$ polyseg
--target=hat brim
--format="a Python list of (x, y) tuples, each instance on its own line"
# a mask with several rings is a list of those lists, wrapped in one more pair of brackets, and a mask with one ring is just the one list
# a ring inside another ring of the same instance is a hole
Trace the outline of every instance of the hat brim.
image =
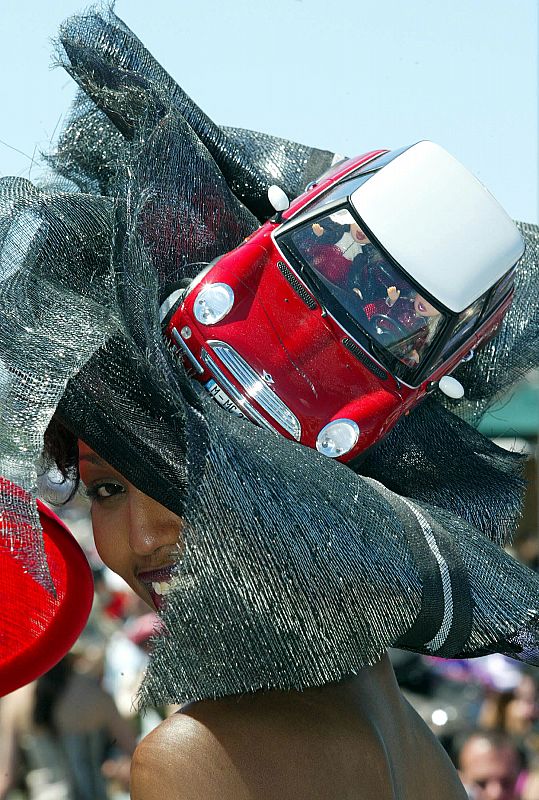
[(38, 501), (39, 514), (43, 530), (45, 549), (51, 576), (56, 592), (54, 596), (25, 571), (23, 564), (12, 556), (5, 542), (0, 541), (0, 696), (7, 694), (37, 678), (55, 665), (73, 645), (84, 627), (91, 609), (94, 591), (92, 573), (85, 555), (75, 539), (56, 515), (46, 506)]

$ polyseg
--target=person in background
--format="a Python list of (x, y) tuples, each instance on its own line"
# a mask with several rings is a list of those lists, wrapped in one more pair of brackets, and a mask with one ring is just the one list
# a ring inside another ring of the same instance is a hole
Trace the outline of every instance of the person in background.
[(57, 800), (109, 800), (105, 775), (112, 776), (127, 790), (131, 757), (136, 745), (136, 738), (130, 725), (119, 713), (113, 700), (101, 687), (92, 675), (76, 670), (77, 657), (70, 653), (48, 672), (36, 681), (3, 698), (0, 705), (0, 800), (5, 800), (16, 782), (22, 758), (30, 767), (27, 782), (30, 800), (43, 800), (47, 797)]
[(469, 800), (521, 800), (520, 781), (525, 765), (523, 755), (511, 737), (503, 733), (478, 730), (467, 735), (461, 744), (457, 756), (457, 765), (461, 779), (468, 793)]

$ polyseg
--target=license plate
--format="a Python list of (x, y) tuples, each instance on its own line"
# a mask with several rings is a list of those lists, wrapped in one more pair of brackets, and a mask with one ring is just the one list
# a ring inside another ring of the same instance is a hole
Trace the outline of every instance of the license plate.
[(244, 417), (244, 415), (239, 408), (218, 385), (213, 379), (212, 379), (205, 384), (205, 388), (214, 399), (224, 408), (240, 417)]

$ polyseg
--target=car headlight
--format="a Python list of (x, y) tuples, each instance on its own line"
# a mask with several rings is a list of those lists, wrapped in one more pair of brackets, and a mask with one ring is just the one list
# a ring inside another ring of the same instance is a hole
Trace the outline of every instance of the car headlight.
[(353, 420), (347, 419), (339, 419), (331, 422), (324, 427), (319, 433), (316, 442), (316, 447), (319, 452), (331, 458), (337, 458), (349, 452), (355, 446), (360, 434), (360, 430), (357, 424)]
[(234, 303), (234, 293), (231, 287), (224, 283), (215, 283), (204, 286), (194, 301), (193, 308), (194, 315), (197, 321), (202, 324), (207, 325), (215, 324), (224, 318), (230, 311)]

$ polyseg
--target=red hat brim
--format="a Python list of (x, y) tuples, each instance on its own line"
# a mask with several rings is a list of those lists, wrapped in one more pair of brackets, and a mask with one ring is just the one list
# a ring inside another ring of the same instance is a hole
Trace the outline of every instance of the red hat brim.
[(21, 561), (13, 558), (4, 542), (0, 541), (0, 697), (35, 679), (55, 665), (76, 641), (88, 618), (93, 601), (93, 579), (89, 564), (80, 546), (59, 518), (46, 506), (38, 501), (39, 514), (43, 530), (45, 550), (52, 580), (56, 590), (56, 598), (26, 572)]

